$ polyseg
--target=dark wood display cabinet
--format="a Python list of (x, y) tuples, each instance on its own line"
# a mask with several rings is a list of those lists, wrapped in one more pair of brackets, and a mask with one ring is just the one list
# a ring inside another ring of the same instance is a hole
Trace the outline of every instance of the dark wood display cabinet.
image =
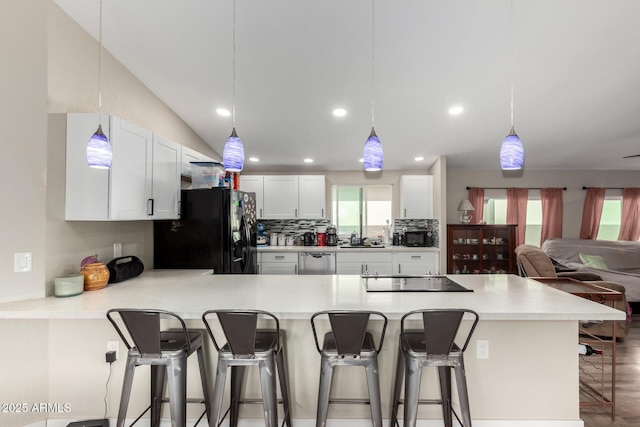
[(447, 274), (517, 274), (517, 266), (514, 255), (517, 225), (489, 225), (467, 224), (447, 224)]

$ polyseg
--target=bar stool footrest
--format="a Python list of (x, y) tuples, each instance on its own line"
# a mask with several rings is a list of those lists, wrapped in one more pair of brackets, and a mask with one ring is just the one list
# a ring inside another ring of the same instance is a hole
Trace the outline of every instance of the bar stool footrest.
[(334, 403), (339, 404), (370, 404), (370, 400), (368, 399), (346, 398), (340, 398), (336, 399), (332, 398), (328, 400), (330, 404)]

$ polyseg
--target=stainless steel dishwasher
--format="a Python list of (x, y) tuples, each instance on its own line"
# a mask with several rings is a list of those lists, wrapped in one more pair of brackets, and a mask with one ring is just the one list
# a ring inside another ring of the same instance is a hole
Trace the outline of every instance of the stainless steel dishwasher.
[(298, 252), (298, 275), (331, 275), (336, 273), (336, 257), (334, 252)]

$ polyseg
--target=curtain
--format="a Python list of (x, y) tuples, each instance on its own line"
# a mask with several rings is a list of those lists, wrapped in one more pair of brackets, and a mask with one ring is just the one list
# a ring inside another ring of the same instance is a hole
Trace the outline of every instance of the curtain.
[(587, 190), (584, 203), (582, 221), (579, 238), (582, 239), (596, 239), (598, 232), (604, 204), (605, 194), (605, 188), (596, 188), (592, 187)]
[(484, 197), (484, 188), (470, 188), (468, 194), (468, 198), (472, 205), (474, 206), (475, 210), (473, 213), (473, 223), (477, 224), (481, 223), (483, 219)]
[(506, 219), (508, 224), (517, 224), (515, 247), (525, 243), (526, 223), (526, 214), (528, 198), (528, 188), (507, 188), (507, 217)]
[(622, 213), (621, 226), (618, 240), (623, 240), (636, 241), (640, 239), (640, 188), (623, 188), (622, 192), (623, 198)]
[(544, 241), (550, 238), (558, 238), (562, 237), (563, 207), (563, 190), (560, 188), (541, 188), (542, 221), (540, 247)]

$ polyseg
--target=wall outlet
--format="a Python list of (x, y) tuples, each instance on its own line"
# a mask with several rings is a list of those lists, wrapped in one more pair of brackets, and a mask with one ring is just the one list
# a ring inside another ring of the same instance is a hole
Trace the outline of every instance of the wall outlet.
[(114, 258), (121, 257), (122, 255), (122, 244), (120, 243), (114, 243), (113, 248), (113, 256)]
[(476, 342), (477, 354), (477, 358), (480, 359), (488, 359), (489, 357), (489, 341), (487, 340), (477, 340)]
[(119, 358), (119, 341), (108, 341), (106, 350), (107, 352), (112, 351), (114, 351), (116, 360)]
[(14, 253), (14, 272), (28, 272), (32, 271), (32, 252), (26, 252), (24, 253)]

